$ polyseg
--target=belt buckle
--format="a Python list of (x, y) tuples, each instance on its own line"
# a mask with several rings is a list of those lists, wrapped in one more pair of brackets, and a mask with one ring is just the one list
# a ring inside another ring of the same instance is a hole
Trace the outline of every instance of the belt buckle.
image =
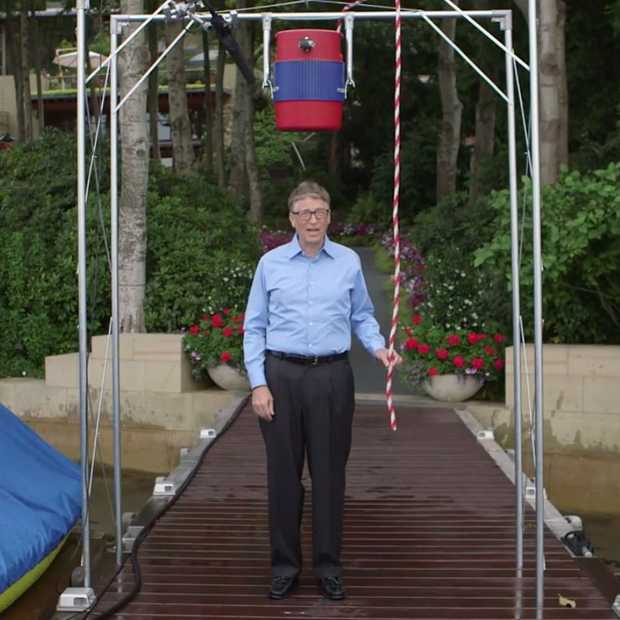
[(319, 356), (317, 355), (315, 355), (311, 363), (312, 366), (317, 366), (318, 364)]

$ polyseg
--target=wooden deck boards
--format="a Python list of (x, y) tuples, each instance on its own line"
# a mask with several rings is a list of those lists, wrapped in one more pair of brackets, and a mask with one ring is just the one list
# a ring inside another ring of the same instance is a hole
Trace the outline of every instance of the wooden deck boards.
[[(266, 595), (270, 580), (264, 447), (254, 414), (247, 408), (210, 450), (196, 476), (176, 503), (161, 517), (138, 552), (143, 584), (139, 595), (114, 617), (127, 620), (174, 618), (303, 620), (319, 618), (395, 620), (535, 618), (535, 566), (534, 513), (526, 510), (525, 568), (522, 580), (514, 576), (514, 488), (452, 409), (399, 408), (399, 431), (389, 431), (382, 406), (359, 405), (356, 411), (352, 450), (348, 468), (343, 557), (347, 600), (334, 603), (321, 599), (307, 561), (298, 591), (285, 601), (270, 601)], [(609, 601), (594, 585), (589, 576), (550, 533), (546, 531), (545, 619), (599, 620), (616, 618)], [(132, 588), (133, 572), (129, 562), (110, 591), (103, 596), (97, 609), (103, 611)], [(311, 492), (307, 492), (302, 545), (306, 561), (311, 557)], [(559, 607), (558, 594), (576, 600), (575, 609)]]

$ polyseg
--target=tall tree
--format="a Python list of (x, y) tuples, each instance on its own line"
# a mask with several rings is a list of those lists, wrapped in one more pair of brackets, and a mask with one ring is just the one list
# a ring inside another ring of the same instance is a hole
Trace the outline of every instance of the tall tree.
[(19, 52), (21, 64), (20, 71), (21, 90), (21, 95), (19, 103), (22, 109), (23, 119), (23, 133), (22, 140), (27, 141), (31, 141), (33, 136), (33, 126), (32, 101), (30, 85), (30, 26), (28, 14), (28, 8), (26, 0), (21, 0), (19, 16)]
[[(36, 46), (32, 49), (33, 57), (33, 64), (36, 76), (37, 102), (38, 124), (39, 133), (41, 132), (45, 126), (43, 93), (42, 84), (42, 73), (40, 53), (40, 49)], [(33, 8), (31, 8), (31, 23), (33, 31), (34, 40), (40, 40), (40, 29), (38, 20), (35, 17)]]
[[(470, 171), (471, 176), (469, 189), (470, 195), (470, 204), (474, 202), (480, 194), (492, 188), (483, 186), (482, 171), (484, 163), (494, 155), (497, 105), (497, 95), (482, 77), (479, 77), (478, 98), (476, 105), (475, 128), (475, 141), (473, 149)], [(480, 68), (492, 81), (497, 82), (497, 68), (500, 61), (494, 46), (489, 45), (486, 40), (477, 39), (480, 43), (477, 61)]]
[(204, 95), (204, 114), (206, 129), (204, 140), (204, 152), (203, 159), (205, 167), (208, 172), (213, 172), (214, 166), (214, 111), (211, 82), (210, 46), (208, 32), (203, 29), (202, 34), (203, 60), (203, 69), (205, 90)]
[[(246, 125), (248, 121), (247, 102), (249, 95), (246, 82), (240, 71), (236, 69), (232, 111), (232, 127), (230, 149), (230, 168), (228, 185), (232, 195), (240, 198), (247, 195), (246, 186), (247, 177), (246, 172), (245, 141)], [(244, 51), (248, 22), (239, 22), (235, 29), (235, 36), (240, 47)], [(241, 8), (245, 8), (245, 0), (239, 2)]]
[(220, 40), (218, 47), (218, 54), (216, 67), (215, 92), (215, 118), (214, 122), (215, 152), (215, 160), (218, 186), (222, 189), (225, 187), (225, 156), (224, 133), (224, 82), (225, 60), (225, 50), (223, 45)]
[[(146, 242), (146, 209), (149, 155), (149, 139), (146, 115), (147, 86), (144, 82), (126, 102), (120, 112), (121, 154), (121, 189), (119, 227), (119, 284), (120, 328), (122, 332), (144, 333), (144, 309)], [(120, 93), (121, 99), (144, 73), (147, 66), (148, 52), (143, 31), (119, 55)], [(121, 12), (127, 14), (144, 14), (144, 0), (121, 0)], [(126, 27), (124, 32), (128, 37), (139, 25), (132, 23)]]
[[(454, 51), (448, 43), (441, 38), (438, 49), (438, 77), (442, 112), (437, 153), (437, 174), (436, 197), (437, 202), (456, 191), (457, 171), (457, 160), (460, 146), (462, 113), (463, 105), (459, 99), (456, 84), (456, 68)], [(456, 18), (442, 19), (440, 26), (443, 32), (453, 41), (455, 40)]]
[[(148, 77), (148, 95), (147, 100), (149, 119), (149, 130), (151, 149), (151, 157), (155, 160), (160, 160), (161, 156), (159, 141), (159, 70), (157, 66)], [(158, 56), (158, 27), (157, 22), (153, 21), (148, 27), (148, 46), (151, 64), (155, 62)], [(156, 2), (151, 0), (151, 12), (156, 9)]]
[[(537, 0), (538, 19), (539, 68), (540, 112), (540, 145), (541, 181), (544, 185), (552, 184), (557, 180), (562, 166), (568, 164), (568, 122), (569, 118), (565, 31), (566, 19), (566, 0)], [(518, 7), (528, 20), (528, 0), (514, 0)]]
[[(194, 154), (192, 140), (192, 132), (188, 109), (183, 38), (181, 39), (170, 52), (167, 59), (168, 77), (168, 87), (169, 117), (172, 137), (174, 168), (179, 174), (185, 174), (191, 171), (194, 161)], [(184, 26), (181, 21), (175, 21), (166, 25), (166, 42), (168, 46), (182, 30)]]
[[(248, 83), (237, 67), (236, 76), (235, 96), (233, 106), (233, 127), (230, 152), (231, 168), (229, 180), (229, 187), (234, 196), (248, 195), (249, 200), (249, 219), (257, 223), (262, 221), (263, 212), (262, 197), (257, 166), (254, 133), (254, 87)], [(240, 23), (236, 34), (238, 43), (243, 57), (248, 60), (253, 59), (253, 34), (250, 23)], [(245, 0), (239, 0), (239, 8), (245, 7)]]

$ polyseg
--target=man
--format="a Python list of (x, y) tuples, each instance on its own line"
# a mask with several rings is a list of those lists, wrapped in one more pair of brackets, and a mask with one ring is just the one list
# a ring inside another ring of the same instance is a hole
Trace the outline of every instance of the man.
[[(288, 201), (290, 222), (297, 233), (290, 242), (265, 254), (259, 262), (254, 278), (245, 315), (244, 357), (252, 391), (252, 406), (257, 415), (266, 446), (270, 527), (272, 578), (271, 599), (284, 599), (295, 589), (302, 566), (300, 532), (304, 495), (301, 479), (306, 451), (312, 483), (313, 565), (323, 596), (336, 601), (345, 598), (340, 557), (345, 486), (345, 468), (350, 449), (354, 398), (353, 374), (347, 356), (350, 346), (352, 329), (367, 350), (387, 366), (388, 356), (365, 284), (358, 255), (350, 249), (329, 240), (326, 233), (330, 220), (330, 197), (326, 190), (315, 182), (305, 181), (292, 191)], [(395, 354), (396, 364), (401, 357)]]

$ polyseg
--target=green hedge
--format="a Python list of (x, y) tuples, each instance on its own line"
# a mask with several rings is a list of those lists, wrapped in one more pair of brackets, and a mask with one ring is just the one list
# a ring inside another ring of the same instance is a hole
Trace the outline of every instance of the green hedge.
[[(542, 216), (543, 258), (543, 306), (545, 342), (619, 344), (620, 340), (620, 170), (620, 164), (613, 164), (605, 169), (588, 173), (566, 172), (557, 183), (544, 189)], [(454, 323), (468, 310), (471, 317), (492, 323), (509, 333), (511, 322), (510, 208), (508, 191), (493, 192), (473, 206), (467, 206), (466, 197), (457, 195), (418, 216), (409, 234), (430, 264), (425, 277), (428, 285), (443, 291), (449, 285), (454, 287), (438, 299), (432, 308), (440, 322)], [(520, 195), (527, 215), (522, 220), (521, 307), (527, 338), (531, 339), (533, 331), (533, 290), (531, 204), (529, 188), (526, 183)], [(454, 276), (459, 272), (467, 274), (460, 278)]]
[[(0, 153), (0, 376), (42, 375), (45, 356), (78, 350), (77, 269), (77, 237), (75, 141), (72, 135), (58, 131), (49, 131), (39, 140)], [(176, 331), (196, 318), (198, 313), (223, 306), (244, 304), (254, 266), (259, 252), (256, 231), (248, 225), (245, 214), (207, 179), (200, 176), (178, 179), (170, 172), (155, 169), (150, 180), (148, 207), (147, 285), (145, 311), (147, 331)], [(110, 311), (109, 274), (102, 231), (102, 221), (108, 229), (107, 171), (104, 167), (101, 171), (101, 212), (93, 195), (87, 209), (89, 334), (106, 333)]]

